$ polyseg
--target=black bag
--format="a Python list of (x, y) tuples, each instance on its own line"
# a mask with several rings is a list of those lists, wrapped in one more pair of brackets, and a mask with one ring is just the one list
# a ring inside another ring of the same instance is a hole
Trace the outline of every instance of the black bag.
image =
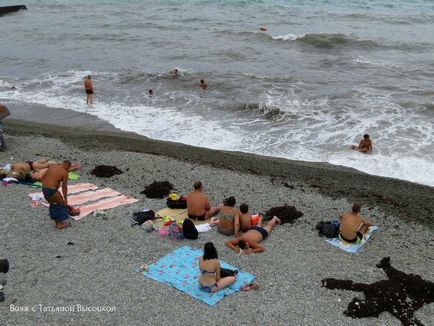
[(328, 238), (337, 238), (339, 234), (339, 223), (337, 222), (326, 222), (322, 221), (317, 224), (316, 229), (318, 229), (319, 236), (324, 236)]
[(134, 224), (141, 225), (146, 221), (155, 219), (155, 214), (153, 210), (148, 210), (150, 211), (132, 213), (134, 214), (133, 215), (132, 221), (136, 223)]
[(236, 276), (234, 275), (238, 274), (238, 271), (236, 270), (232, 270), (224, 268), (221, 268), (220, 271), (220, 277), (223, 278), (231, 276)]
[(184, 238), (191, 239), (193, 240), (198, 239), (198, 232), (192, 220), (188, 218), (186, 218), (183, 223), (182, 225), (183, 235), (184, 233)]
[(0, 259), (0, 273), (7, 273), (9, 270), (9, 261), (6, 259)]
[(179, 200), (173, 200), (169, 198), (167, 199), (166, 206), (172, 209), (186, 209), (187, 207), (187, 200), (185, 196), (183, 196), (178, 199)]

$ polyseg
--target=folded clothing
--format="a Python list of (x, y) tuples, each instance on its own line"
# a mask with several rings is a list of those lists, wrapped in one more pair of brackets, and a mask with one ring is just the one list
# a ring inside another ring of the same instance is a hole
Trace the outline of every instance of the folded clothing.
[(67, 220), (69, 217), (69, 212), (68, 207), (64, 205), (54, 204), (50, 204), (49, 208), (49, 212), (51, 219), (61, 221)]

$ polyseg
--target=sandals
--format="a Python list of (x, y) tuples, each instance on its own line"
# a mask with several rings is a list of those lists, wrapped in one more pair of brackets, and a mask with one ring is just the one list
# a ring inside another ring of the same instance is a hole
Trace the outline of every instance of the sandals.
[(244, 286), (239, 290), (243, 291), (247, 291), (259, 289), (259, 284), (253, 283), (249, 284), (248, 284)]

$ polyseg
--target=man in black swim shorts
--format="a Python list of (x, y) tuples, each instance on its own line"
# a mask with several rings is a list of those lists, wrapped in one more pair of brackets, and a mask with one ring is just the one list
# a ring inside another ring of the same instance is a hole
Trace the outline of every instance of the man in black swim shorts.
[(241, 253), (242, 252), (246, 254), (255, 253), (260, 253), (265, 251), (265, 247), (260, 244), (261, 241), (266, 239), (271, 233), (274, 226), (280, 224), (280, 220), (276, 215), (263, 227), (257, 226), (253, 226), (245, 233), (241, 236), (226, 242), (227, 246), (237, 253)]
[(86, 102), (88, 105), (92, 105), (93, 103), (93, 94), (94, 96), (93, 82), (90, 75), (88, 75), (84, 80), (84, 85), (85, 91), (87, 95)]

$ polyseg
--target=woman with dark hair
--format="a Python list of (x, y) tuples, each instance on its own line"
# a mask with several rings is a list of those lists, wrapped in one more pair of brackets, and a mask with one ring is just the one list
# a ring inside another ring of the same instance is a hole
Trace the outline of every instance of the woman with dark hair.
[(224, 200), (223, 205), (219, 213), (219, 219), (218, 232), (222, 234), (230, 236), (231, 235), (237, 235), (238, 237), (240, 225), (239, 218), (239, 211), (234, 207), (236, 202), (235, 198), (232, 196)]
[(218, 257), (217, 251), (213, 243), (209, 242), (204, 245), (204, 252), (203, 256), (199, 258), (199, 267), (201, 274), (199, 281), (200, 290), (209, 293), (213, 293), (224, 288), (233, 284), (236, 280), (236, 276), (229, 276), (221, 279), (220, 272), (220, 263)]

